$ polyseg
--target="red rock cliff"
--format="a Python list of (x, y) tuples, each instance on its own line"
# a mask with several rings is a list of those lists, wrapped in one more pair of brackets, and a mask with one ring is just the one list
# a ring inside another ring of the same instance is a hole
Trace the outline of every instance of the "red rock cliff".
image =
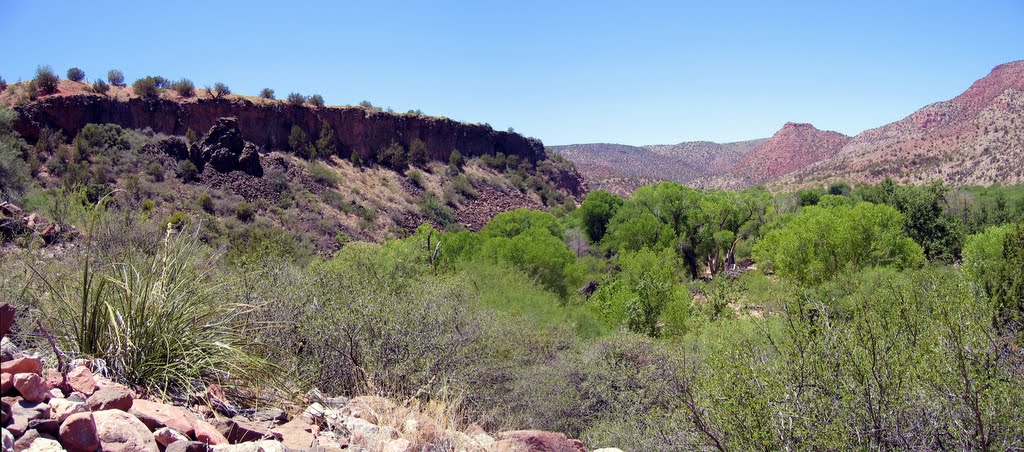
[(267, 149), (288, 149), (288, 138), (293, 124), (301, 127), (313, 142), (318, 137), (323, 123), (329, 124), (334, 130), (338, 150), (344, 157), (356, 150), (364, 160), (375, 154), (377, 150), (395, 141), (407, 146), (416, 138), (425, 142), (430, 158), (446, 162), (453, 149), (458, 149), (464, 156), (477, 156), (499, 152), (522, 157), (534, 162), (545, 158), (543, 143), (538, 140), (507, 132), (493, 130), (489, 126), (459, 122), (445, 118), (369, 111), (358, 107), (336, 107), (314, 108), (283, 103), (259, 104), (243, 98), (219, 99), (201, 99), (183, 102), (165, 99), (147, 100), (136, 98), (121, 100), (90, 94), (49, 96), (16, 108), (19, 118), (16, 129), (32, 141), (43, 127), (63, 130), (67, 137), (72, 137), (88, 123), (114, 123), (128, 128), (145, 129), (172, 135), (183, 135), (190, 129), (202, 134), (220, 117), (236, 117), (244, 139)]

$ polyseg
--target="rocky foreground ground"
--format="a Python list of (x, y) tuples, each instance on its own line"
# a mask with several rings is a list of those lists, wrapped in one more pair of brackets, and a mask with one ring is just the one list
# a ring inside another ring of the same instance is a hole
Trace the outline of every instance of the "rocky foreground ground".
[[(110, 451), (154, 451), (177, 452), (209, 451), (242, 452), (359, 450), (364, 451), (532, 451), (574, 452), (587, 450), (583, 443), (560, 433), (531, 430), (509, 431), (492, 434), (475, 425), (459, 430), (448, 428), (441, 422), (413, 409), (384, 398), (372, 396), (341, 398), (320, 397), (303, 411), (292, 413), (280, 409), (242, 410), (233, 405), (218, 386), (212, 385), (202, 394), (188, 398), (188, 408), (145, 398), (132, 389), (100, 375), (86, 363), (78, 363), (63, 373), (35, 355), (21, 352), (5, 337), (1, 362), (2, 451), (66, 451), (77, 452)], [(14, 308), (0, 302), (0, 336), (5, 336), (14, 319)]]

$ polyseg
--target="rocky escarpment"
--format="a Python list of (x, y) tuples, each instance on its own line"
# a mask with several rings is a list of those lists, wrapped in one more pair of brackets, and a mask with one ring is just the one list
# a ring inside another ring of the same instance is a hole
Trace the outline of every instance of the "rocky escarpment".
[(345, 158), (355, 151), (364, 159), (370, 159), (380, 149), (395, 141), (407, 147), (416, 139), (424, 141), (430, 159), (447, 161), (452, 151), (458, 149), (467, 158), (501, 152), (536, 162), (545, 158), (544, 147), (540, 141), (514, 133), (493, 130), (490, 126), (457, 122), (451, 119), (409, 114), (396, 114), (355, 107), (321, 107), (299, 106), (277, 101), (257, 102), (241, 97), (192, 99), (185, 101), (167, 99), (115, 98), (93, 94), (51, 95), (15, 108), (20, 115), (15, 129), (32, 141), (43, 128), (60, 129), (68, 136), (73, 136), (88, 123), (113, 123), (123, 127), (139, 129), (149, 128), (156, 132), (174, 135), (185, 135), (188, 130), (199, 132), (210, 129), (220, 117), (236, 117), (244, 140), (268, 150), (289, 149), (288, 137), (293, 126), (298, 126), (314, 141), (325, 123), (333, 128), (336, 148)]

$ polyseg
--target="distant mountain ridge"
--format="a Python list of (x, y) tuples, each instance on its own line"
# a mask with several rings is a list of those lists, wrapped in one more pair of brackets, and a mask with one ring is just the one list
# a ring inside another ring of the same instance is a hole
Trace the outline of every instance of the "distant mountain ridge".
[(576, 164), (593, 187), (601, 188), (604, 181), (617, 181), (621, 186), (623, 180), (633, 178), (672, 180), (696, 186), (738, 188), (763, 184), (776, 188), (827, 184), (831, 182), (874, 183), (889, 177), (903, 183), (920, 183), (939, 178), (952, 184), (1024, 183), (1024, 60), (997, 65), (989, 74), (973, 83), (966, 91), (950, 100), (927, 105), (904, 119), (850, 137), (837, 132), (820, 130), (807, 123), (786, 123), (772, 138), (724, 144), (703, 141), (657, 146), (640, 146), (589, 144), (549, 147)]

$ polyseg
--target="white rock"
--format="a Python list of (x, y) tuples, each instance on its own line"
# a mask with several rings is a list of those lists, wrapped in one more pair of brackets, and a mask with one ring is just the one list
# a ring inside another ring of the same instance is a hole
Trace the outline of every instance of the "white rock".
[(280, 442), (272, 440), (262, 440), (264, 441), (251, 442), (229, 445), (220, 445), (214, 446), (210, 449), (215, 452), (284, 452), (283, 446)]
[(41, 437), (34, 440), (24, 452), (63, 452), (64, 450), (58, 441), (50, 439), (42, 438)]
[(14, 444), (15, 440), (13, 434), (9, 432), (5, 427), (2, 431), (2, 445), (0, 445), (0, 449), (4, 452), (9, 452), (13, 451)]

